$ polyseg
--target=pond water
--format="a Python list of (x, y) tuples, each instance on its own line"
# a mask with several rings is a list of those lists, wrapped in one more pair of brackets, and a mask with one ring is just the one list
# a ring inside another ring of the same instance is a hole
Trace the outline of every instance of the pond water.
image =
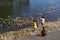
[(8, 18), (6, 17), (11, 16), (13, 18), (17, 16), (22, 17), (28, 17), (33, 16), (34, 18), (38, 18), (42, 16), (43, 16), (48, 20), (52, 21), (53, 20), (57, 20), (55, 19), (60, 18), (60, 0), (0, 0), (0, 17), (4, 18)]

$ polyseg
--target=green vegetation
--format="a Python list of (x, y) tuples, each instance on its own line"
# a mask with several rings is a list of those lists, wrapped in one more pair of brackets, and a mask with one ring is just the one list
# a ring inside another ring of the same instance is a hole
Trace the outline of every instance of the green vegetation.
[(10, 25), (11, 21), (11, 16), (6, 17), (8, 18), (0, 18), (0, 26), (9, 25)]

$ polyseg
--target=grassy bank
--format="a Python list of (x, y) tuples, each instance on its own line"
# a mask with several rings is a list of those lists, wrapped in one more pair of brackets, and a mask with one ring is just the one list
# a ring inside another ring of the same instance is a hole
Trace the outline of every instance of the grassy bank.
[[(30, 30), (32, 30), (32, 26), (30, 27), (21, 29), (20, 31), (20, 29), (15, 31), (11, 31), (11, 30), (8, 32), (0, 33), (0, 40), (13, 40), (17, 38), (19, 38), (31, 36), (31, 34), (32, 34), (34, 33)], [(45, 24), (45, 28), (47, 31), (51, 31), (60, 30), (60, 21), (55, 21), (51, 22), (46, 22)], [(13, 22), (15, 23), (10, 23), (13, 24), (9, 26), (12, 28), (15, 28), (15, 26), (18, 27), (18, 29), (20, 25), (21, 27), (22, 24), (28, 24), (32, 22), (32, 21), (28, 19), (19, 19), (19, 21), (17, 17)], [(41, 28), (41, 25), (39, 24), (38, 23), (39, 28), (38, 26), (37, 30), (38, 32)], [(18, 24), (18, 26), (14, 25), (18, 23), (19, 23), (21, 24)], [(13, 21), (8, 20), (7, 21), (11, 22)], [(1, 18), (1, 20), (2, 20), (2, 19)], [(3, 19), (3, 21), (4, 21), (4, 20)], [(27, 25), (24, 25), (25, 26)], [(17, 29), (17, 28), (16, 27), (16, 29)]]

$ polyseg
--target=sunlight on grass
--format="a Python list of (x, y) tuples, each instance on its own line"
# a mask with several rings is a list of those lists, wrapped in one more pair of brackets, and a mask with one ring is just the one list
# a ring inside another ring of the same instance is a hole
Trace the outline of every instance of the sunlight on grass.
[(0, 40), (12, 40), (13, 39), (26, 37), (31, 36), (29, 32), (25, 31), (17, 31), (13, 32), (15, 31), (11, 31), (9, 32), (5, 32), (7, 33), (0, 34)]

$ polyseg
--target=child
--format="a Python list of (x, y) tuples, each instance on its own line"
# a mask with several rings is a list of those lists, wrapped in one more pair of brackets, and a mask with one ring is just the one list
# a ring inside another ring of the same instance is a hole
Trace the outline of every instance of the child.
[(33, 26), (34, 32), (37, 28), (37, 24), (36, 20), (33, 20)]

